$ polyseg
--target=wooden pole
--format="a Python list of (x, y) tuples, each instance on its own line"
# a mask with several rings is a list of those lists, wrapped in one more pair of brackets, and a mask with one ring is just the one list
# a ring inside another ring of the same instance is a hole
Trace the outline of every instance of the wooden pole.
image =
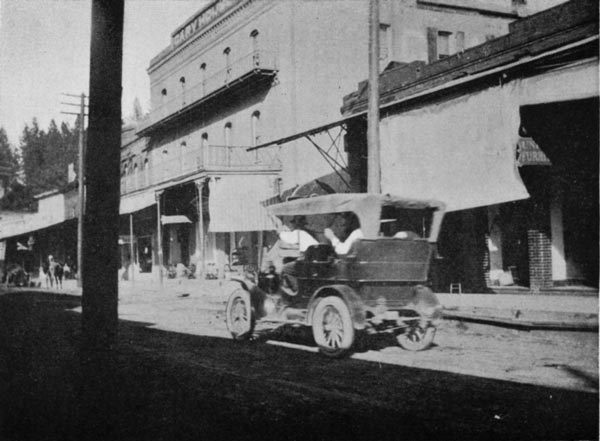
[(124, 0), (92, 0), (92, 13), (88, 140), (85, 159), (86, 192), (83, 231), (84, 242), (82, 268), (82, 327), (85, 349), (111, 349), (117, 340), (118, 318), (118, 271), (119, 253), (118, 244), (120, 187), (121, 107)]
[(132, 285), (134, 284), (135, 280), (135, 250), (134, 243), (133, 220), (133, 214), (130, 214), (129, 218), (130, 222), (129, 221), (130, 231), (130, 259), (131, 275), (131, 279)]
[(158, 262), (159, 282), (162, 289), (163, 286), (163, 264), (162, 233), (161, 210), (161, 199), (162, 191), (157, 191), (155, 194), (157, 205), (157, 252)]
[(369, 193), (381, 193), (380, 160), (379, 119), (379, 0), (370, 0), (369, 31), (369, 87), (367, 136), (368, 144), (368, 175), (367, 188)]
[(78, 172), (78, 224), (77, 249), (77, 286), (82, 288), (83, 245), (83, 220), (85, 208), (85, 187), (84, 175), (85, 153), (84, 141), (85, 115), (85, 95), (81, 93), (80, 116), (80, 124), (78, 146), (78, 153), (79, 157)]
[(204, 276), (206, 267), (205, 266), (205, 239), (204, 230), (203, 207), (203, 202), (202, 197), (204, 185), (204, 180), (196, 180), (196, 186), (198, 193), (198, 211), (199, 221), (198, 226), (199, 232), (198, 236), (199, 246), (199, 252), (201, 263), (199, 270), (201, 276)]

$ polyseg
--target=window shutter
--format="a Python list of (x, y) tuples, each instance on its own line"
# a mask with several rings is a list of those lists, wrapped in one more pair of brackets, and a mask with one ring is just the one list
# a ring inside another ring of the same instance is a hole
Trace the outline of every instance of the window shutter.
[(435, 62), (438, 58), (437, 42), (438, 30), (437, 28), (427, 27), (427, 37), (428, 59), (429, 63)]
[(464, 32), (460, 31), (459, 31), (457, 32), (456, 33), (456, 37), (455, 45), (456, 43), (456, 48), (455, 52), (459, 53), (464, 51), (465, 49), (465, 36)]

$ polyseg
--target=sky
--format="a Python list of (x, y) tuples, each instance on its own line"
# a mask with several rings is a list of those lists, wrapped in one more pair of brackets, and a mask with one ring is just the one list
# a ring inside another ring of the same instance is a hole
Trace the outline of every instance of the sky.
[[(64, 93), (79, 95), (89, 90), (89, 56), (91, 25), (91, 0), (0, 0), (0, 127), (4, 127), (13, 146), (17, 146), (25, 124), (30, 124), (35, 116), (41, 128), (46, 130), (52, 118), (59, 124), (64, 120), (72, 126), (76, 115), (61, 114), (61, 111), (77, 112), (78, 108), (60, 102), (79, 103), (79, 98), (60, 95)], [(149, 110), (149, 81), (146, 70), (152, 57), (169, 45), (171, 33), (188, 18), (207, 4), (207, 0), (125, 0), (125, 15), (123, 57), (123, 92), (122, 107), (123, 117), (132, 114), (134, 98), (138, 98), (144, 111)]]

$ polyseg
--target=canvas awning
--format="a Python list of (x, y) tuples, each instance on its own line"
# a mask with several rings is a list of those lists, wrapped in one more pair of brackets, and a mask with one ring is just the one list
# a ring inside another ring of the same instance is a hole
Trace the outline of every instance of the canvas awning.
[(161, 218), (161, 224), (166, 225), (171, 224), (192, 223), (190, 219), (186, 216), (182, 215), (162, 215)]
[(148, 191), (144, 192), (125, 196), (120, 198), (120, 205), (119, 212), (121, 215), (125, 214), (129, 214), (143, 209), (152, 205), (156, 203), (154, 191)]
[(448, 211), (461, 210), (528, 198), (529, 194), (519, 176), (516, 165), (516, 148), (520, 123), (518, 90), (513, 83), (454, 99), (435, 106), (429, 106), (384, 118), (381, 122), (381, 157), (385, 159), (381, 165), (382, 189), (383, 193), (401, 194), (407, 197), (421, 199), (437, 199), (446, 203)]
[(209, 231), (216, 232), (266, 231), (276, 229), (276, 225), (261, 202), (266, 200), (273, 195), (272, 183), (274, 175), (232, 175), (213, 178), (209, 181), (209, 210), (210, 218)]
[(65, 222), (65, 219), (60, 217), (51, 217), (43, 216), (38, 213), (32, 214), (24, 214), (22, 217), (0, 224), (0, 239), (4, 239), (23, 235), (57, 225)]

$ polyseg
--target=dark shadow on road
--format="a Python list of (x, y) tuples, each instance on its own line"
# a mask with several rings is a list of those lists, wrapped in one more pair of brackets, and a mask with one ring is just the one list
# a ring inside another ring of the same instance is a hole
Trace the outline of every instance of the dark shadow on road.
[(13, 440), (223, 440), (246, 439), (300, 440), (491, 439), (596, 439), (598, 434), (598, 394), (571, 391), (350, 359), (329, 359), (315, 353), (262, 344), (258, 341), (244, 342), (156, 330), (140, 323), (120, 322), (118, 346), (104, 354), (81, 351), (80, 315), (69, 310), (76, 306), (80, 298), (23, 292), (0, 297), (0, 435)]
[(565, 365), (560, 367), (568, 372), (572, 376), (583, 380), (588, 387), (594, 389), (598, 392), (599, 386), (599, 382), (597, 377), (594, 377), (579, 369), (575, 367)]

